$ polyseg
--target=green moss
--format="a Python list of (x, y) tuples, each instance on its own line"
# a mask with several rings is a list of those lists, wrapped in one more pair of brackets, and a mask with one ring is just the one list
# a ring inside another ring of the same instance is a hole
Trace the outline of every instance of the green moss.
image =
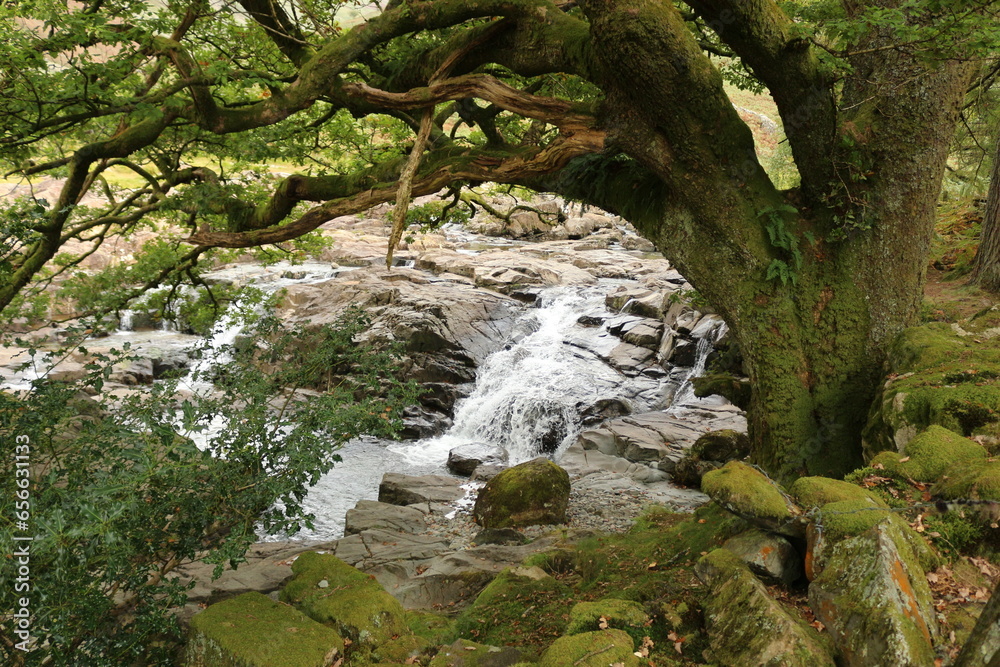
[(1000, 500), (1000, 460), (972, 460), (954, 464), (947, 469), (942, 477), (931, 489), (932, 495), (947, 499), (959, 499), (963, 498), (983, 500)]
[(538, 645), (554, 635), (562, 634), (565, 624), (565, 618), (575, 601), (569, 588), (552, 577), (533, 579), (516, 575), (510, 568), (501, 572), (458, 617), (455, 622), (455, 631), (459, 637), (493, 645)]
[(904, 539), (922, 567), (928, 571), (937, 567), (941, 561), (923, 538), (906, 523), (899, 515), (888, 510), (868, 498), (863, 499), (830, 503), (821, 507), (817, 523), (821, 525), (824, 537), (828, 544), (834, 544), (842, 540), (864, 534), (878, 524), (891, 525), (894, 535), (898, 534)]
[(738, 515), (772, 522), (777, 525), (782, 525), (791, 521), (795, 516), (780, 488), (759, 471), (743, 463), (733, 461), (728, 463), (720, 469), (706, 473), (702, 480), (702, 490), (714, 500), (728, 510)]
[(637, 642), (641, 642), (643, 637), (649, 633), (645, 626), (650, 619), (641, 605), (634, 601), (606, 598), (595, 602), (581, 602), (574, 606), (570, 612), (569, 622), (566, 629), (566, 634), (576, 634), (600, 629), (599, 624), (603, 617), (608, 627), (624, 630)]
[(881, 464), (891, 473), (922, 482), (934, 482), (954, 463), (987, 458), (987, 452), (983, 447), (949, 430), (933, 424), (905, 446), (905, 457), (892, 452), (884, 452), (873, 459), (872, 464)]
[(487, 528), (501, 528), (558, 523), (565, 523), (570, 489), (569, 476), (564, 470), (546, 458), (538, 458), (531, 461), (506, 469), (490, 480), (477, 497), (473, 513), (477, 523)]
[(745, 409), (749, 407), (752, 392), (749, 382), (731, 374), (723, 373), (710, 373), (692, 380), (695, 396), (700, 397), (706, 397), (712, 395), (721, 395), (740, 408)]
[(405, 663), (409, 660), (427, 653), (431, 646), (430, 642), (425, 638), (412, 634), (407, 634), (392, 639), (377, 647), (372, 653), (373, 660), (379, 663)]
[(259, 593), (251, 592), (224, 601), (211, 606), (191, 619), (191, 637), (187, 649), (187, 666), (196, 667), (326, 667), (332, 663), (335, 656), (343, 651), (344, 643), (340, 636), (331, 629), (312, 620), (294, 608), (278, 603)]
[(790, 495), (803, 507), (820, 507), (833, 502), (870, 499), (880, 506), (885, 506), (884, 501), (871, 491), (845, 481), (813, 476), (800, 478), (793, 483), (789, 490)]
[(633, 654), (634, 646), (631, 636), (620, 630), (611, 629), (565, 636), (555, 641), (542, 655), (539, 662), (539, 667), (604, 667), (620, 663), (626, 667), (638, 667), (640, 660)]
[(444, 643), (453, 633), (453, 620), (443, 615), (427, 611), (417, 610), (409, 610), (406, 616), (406, 623), (411, 632), (427, 640), (430, 644), (437, 645)]
[(463, 639), (459, 639), (450, 646), (441, 649), (430, 663), (428, 667), (507, 667), (512, 664), (516, 664), (521, 656), (521, 652), (518, 648), (508, 647), (502, 648), (483, 644)]
[(730, 429), (707, 432), (699, 437), (691, 447), (691, 453), (701, 460), (709, 461), (724, 462), (734, 459), (742, 459), (750, 453), (750, 441), (748, 436), (744, 433)]
[(292, 567), (294, 576), (281, 593), (281, 600), (294, 604), (313, 619), (335, 628), (357, 645), (354, 650), (380, 645), (395, 636), (409, 633), (405, 612), (398, 601), (382, 589), (375, 579), (331, 555), (306, 552), (298, 557)]

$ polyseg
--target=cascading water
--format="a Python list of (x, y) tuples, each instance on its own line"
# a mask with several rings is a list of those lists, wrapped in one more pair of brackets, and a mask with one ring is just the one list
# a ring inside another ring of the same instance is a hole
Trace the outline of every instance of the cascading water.
[(636, 413), (655, 409), (662, 393), (659, 379), (643, 376), (628, 378), (608, 365), (594, 350), (606, 349), (620, 342), (601, 328), (582, 326), (578, 321), (582, 315), (603, 311), (609, 318), (612, 314), (603, 308), (607, 286), (554, 288), (541, 295), (541, 307), (527, 311), (520, 325), (522, 337), (490, 357), (478, 371), (476, 385), (471, 395), (457, 406), (454, 425), (446, 435), (412, 444), (392, 446), (411, 461), (422, 464), (445, 462), (449, 450), (457, 445), (475, 442), (501, 446), (507, 450), (512, 464), (528, 460), (542, 453), (557, 455), (574, 440), (581, 428), (581, 409), (608, 398), (624, 400)]
[(693, 332), (697, 339), (695, 362), (693, 366), (687, 371), (675, 392), (667, 412), (673, 414), (683, 411), (687, 405), (696, 400), (693, 380), (703, 374), (709, 356), (715, 346), (725, 335), (728, 331), (728, 327), (722, 319), (712, 320), (702, 331)]

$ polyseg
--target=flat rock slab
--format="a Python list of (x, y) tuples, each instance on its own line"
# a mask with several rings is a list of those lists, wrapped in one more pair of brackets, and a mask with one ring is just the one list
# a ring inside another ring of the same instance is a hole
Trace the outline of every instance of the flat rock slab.
[(465, 492), (461, 487), (462, 481), (452, 477), (441, 475), (414, 476), (395, 473), (385, 473), (379, 488), (379, 501), (385, 503), (396, 505), (408, 505), (426, 503), (451, 503), (465, 496)]
[(419, 533), (426, 529), (426, 521), (424, 513), (414, 508), (367, 500), (359, 500), (353, 509), (347, 510), (345, 524), (345, 534), (350, 535), (373, 529), (382, 529), (405, 533)]

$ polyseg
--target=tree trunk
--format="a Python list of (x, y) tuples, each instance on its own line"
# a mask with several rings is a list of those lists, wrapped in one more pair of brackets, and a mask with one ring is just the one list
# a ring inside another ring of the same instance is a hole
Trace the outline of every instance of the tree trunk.
[(972, 271), (969, 282), (991, 292), (1000, 293), (1000, 139), (997, 139), (986, 204), (981, 229), (980, 245), (974, 258)]

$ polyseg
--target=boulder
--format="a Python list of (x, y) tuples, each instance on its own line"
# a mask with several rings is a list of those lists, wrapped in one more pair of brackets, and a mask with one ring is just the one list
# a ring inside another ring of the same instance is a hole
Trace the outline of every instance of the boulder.
[(414, 476), (397, 473), (385, 473), (379, 487), (379, 502), (395, 505), (408, 505), (422, 503), (450, 503), (463, 497), (465, 493), (460, 487), (463, 482), (452, 477), (441, 475)]
[(509, 545), (510, 544), (519, 545), (527, 543), (529, 540), (525, 535), (512, 528), (487, 528), (478, 532), (473, 539), (473, 543), (478, 545), (493, 544)]
[(639, 659), (634, 654), (634, 642), (628, 634), (621, 630), (608, 629), (565, 636), (558, 639), (544, 651), (539, 660), (538, 667), (608, 667), (608, 665), (622, 665), (622, 667), (638, 667)]
[(728, 539), (722, 547), (740, 558), (751, 570), (756, 575), (767, 583), (779, 583), (789, 587), (804, 575), (803, 558), (788, 540), (778, 535), (769, 534), (759, 530), (752, 529)]
[(567, 472), (543, 456), (504, 470), (491, 480), (480, 491), (476, 500), (473, 512), (476, 522), (486, 528), (501, 528), (544, 524), (565, 523), (570, 490), (569, 478)]
[(695, 456), (687, 455), (678, 461), (670, 474), (675, 483), (684, 486), (692, 488), (700, 488), (702, 479), (706, 473), (720, 468), (723, 464), (713, 461), (703, 461)]
[(737, 461), (731, 461), (720, 469), (706, 473), (702, 479), (701, 489), (725, 509), (769, 532), (799, 539), (805, 536), (805, 524), (802, 511), (788, 496), (780, 486), (757, 469)]
[(395, 505), (382, 502), (367, 500), (359, 500), (353, 509), (347, 511), (345, 521), (345, 534), (350, 535), (373, 529), (383, 529), (406, 533), (419, 533), (426, 529), (426, 522), (424, 513), (409, 507)]
[(700, 559), (695, 568), (696, 574), (710, 590), (704, 599), (705, 620), (710, 640), (709, 654), (713, 664), (745, 667), (767, 666), (780, 667), (831, 667), (835, 664), (830, 651), (824, 644), (817, 632), (771, 597), (764, 586), (738, 557), (724, 549), (716, 549)]
[(423, 637), (411, 634), (397, 637), (388, 641), (374, 649), (371, 656), (374, 662), (384, 664), (418, 664), (418, 659), (432, 650), (431, 642)]
[(456, 475), (470, 476), (479, 465), (504, 465), (508, 460), (508, 452), (500, 446), (483, 443), (470, 443), (457, 446), (449, 451), (447, 462), (447, 468)]
[(941, 478), (931, 489), (931, 495), (945, 499), (966, 499), (1000, 501), (1000, 460), (982, 460), (977, 458), (969, 461), (959, 462), (949, 467)]
[(840, 480), (817, 476), (801, 477), (794, 482), (789, 489), (789, 493), (802, 508), (819, 508), (831, 503), (846, 501), (862, 501), (869, 499), (878, 507), (887, 507), (886, 503), (875, 493), (856, 485)]
[(405, 612), (399, 602), (384, 590), (373, 577), (358, 570), (332, 555), (307, 552), (298, 557), (292, 567), (294, 577), (281, 592), (280, 600), (295, 605), (312, 619), (336, 629), (340, 635), (351, 640), (355, 650), (376, 647), (399, 635), (411, 634), (407, 625)]
[(724, 429), (716, 431), (711, 431), (699, 437), (691, 447), (691, 454), (704, 461), (711, 461), (723, 463), (736, 459), (742, 459), (750, 454), (750, 440), (746, 433), (731, 429)]
[(933, 644), (938, 632), (933, 601), (925, 573), (907, 539), (893, 521), (882, 521), (861, 535), (840, 541), (834, 546), (826, 567), (809, 587), (809, 603), (817, 617), (826, 627), (834, 641), (843, 664), (849, 667), (872, 667), (888, 665), (933, 666), (935, 659)]
[(293, 607), (279, 603), (257, 592), (249, 592), (213, 605), (193, 617), (190, 623), (190, 636), (187, 644), (184, 664), (189, 667), (330, 667), (343, 655), (344, 641), (334, 630), (313, 620)]
[(566, 634), (570, 635), (604, 629), (600, 627), (603, 622), (606, 628), (614, 628), (624, 630), (636, 641), (641, 642), (642, 637), (649, 634), (649, 617), (644, 610), (642, 605), (634, 601), (606, 598), (595, 602), (580, 602), (571, 609)]
[(938, 425), (931, 425), (924, 431), (907, 442), (901, 454), (889, 451), (881, 453), (872, 460), (871, 465), (880, 464), (890, 473), (921, 482), (933, 482), (938, 480), (951, 465), (958, 463), (970, 463), (976, 460), (985, 461), (988, 457), (988, 452), (984, 447), (966, 438)]

